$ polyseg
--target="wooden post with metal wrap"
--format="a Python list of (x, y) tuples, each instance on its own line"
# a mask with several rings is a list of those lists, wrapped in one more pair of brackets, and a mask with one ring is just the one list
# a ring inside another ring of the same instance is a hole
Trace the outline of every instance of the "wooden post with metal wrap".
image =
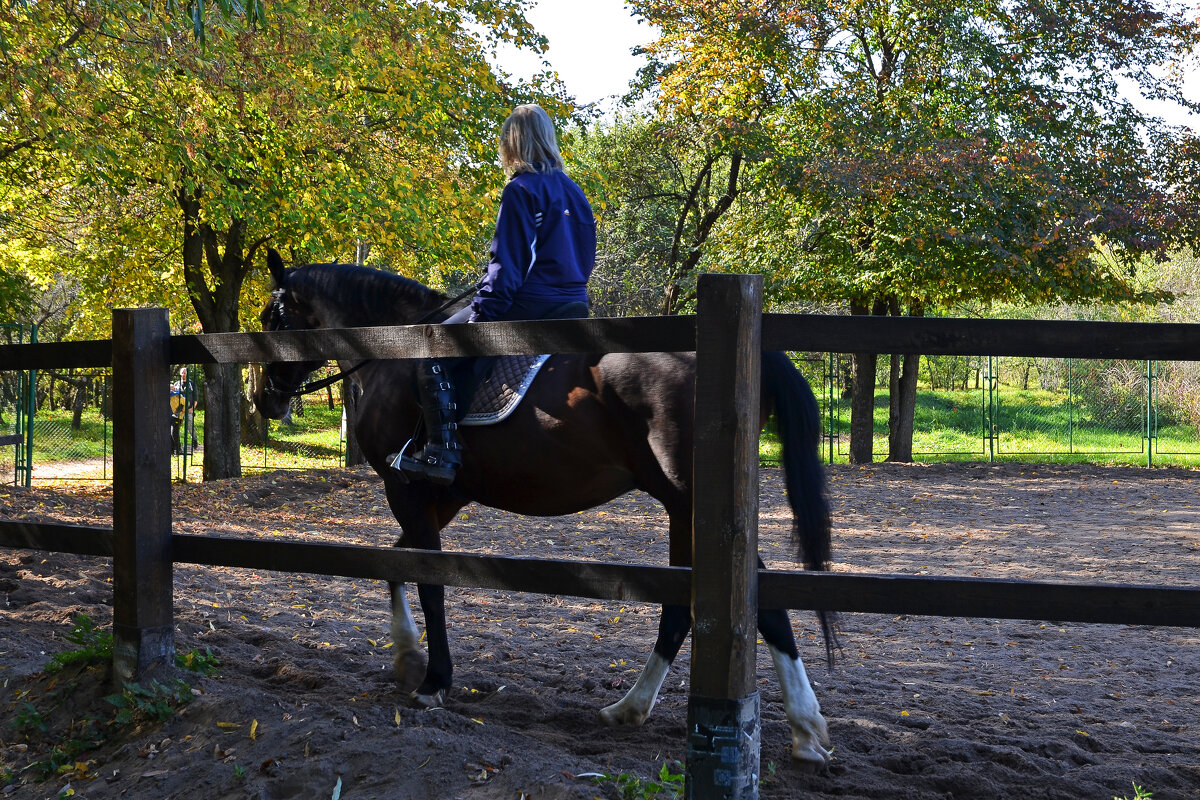
[(692, 603), (694, 626), (688, 725), (687, 797), (700, 799), (751, 800), (758, 797), (760, 746), (760, 702), (755, 679), (757, 631), (757, 574), (758, 446), (760, 415), (761, 331), (762, 276), (701, 275), (698, 286)]

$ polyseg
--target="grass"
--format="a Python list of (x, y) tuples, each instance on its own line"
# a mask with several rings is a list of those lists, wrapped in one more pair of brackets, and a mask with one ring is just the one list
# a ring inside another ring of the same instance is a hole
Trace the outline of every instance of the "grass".
[[(1081, 462), (1145, 465), (1147, 460), (1145, 435), (1140, 425), (1102, 419), (1077, 398), (1073, 404), (1065, 394), (1034, 389), (1022, 390), (1002, 386), (995, 394), (995, 438), (989, 441), (985, 434), (986, 422), (983, 391), (918, 391), (914, 422), (913, 453), (916, 461), (1013, 460), (1059, 463)], [(1193, 426), (1177, 424), (1159, 426), (1153, 446), (1152, 462), (1200, 466), (1200, 432)], [(887, 455), (888, 399), (886, 392), (877, 390), (874, 413), (874, 452), (878, 461)], [(850, 416), (848, 402), (835, 409), (833, 462), (844, 463), (848, 460)], [(760, 462), (778, 463), (781, 445), (773, 430), (767, 429), (760, 444)], [(831, 424), (827, 408), (823, 408), (821, 458), (829, 460), (829, 428)]]
[[(242, 463), (247, 470), (299, 469), (326, 468), (343, 463), (344, 447), (341, 437), (341, 408), (330, 409), (323, 403), (306, 406), (304, 415), (294, 415), (292, 427), (273, 420), (266, 445), (242, 445)], [(71, 427), (72, 412), (68, 410), (40, 410), (35, 418), (33, 460), (35, 479), (37, 475), (37, 465), (74, 461), (96, 461), (104, 464), (86, 477), (111, 478), (112, 446), (112, 422), (104, 420), (97, 408), (89, 408), (84, 411), (78, 431)], [(198, 412), (195, 418), (197, 440), (204, 442), (204, 412)], [(198, 467), (202, 459), (202, 453), (192, 453), (191, 462)]]
[[(913, 449), (917, 461), (1010, 460), (1050, 462), (1087, 462), (1146, 465), (1146, 444), (1141, 426), (1097, 419), (1077, 397), (1072, 405), (1065, 394), (1032, 389), (1018, 390), (1004, 385), (995, 392), (995, 438), (989, 441), (985, 435), (984, 392), (918, 390)], [(344, 444), (340, 436), (341, 408), (329, 409), (323, 400), (305, 406), (305, 414), (293, 416), (293, 427), (272, 421), (267, 445), (242, 446), (242, 465), (249, 472), (288, 469), (326, 468), (342, 464)], [(111, 465), (111, 428), (94, 408), (88, 408), (79, 431), (70, 429), (71, 411), (40, 412), (36, 420), (34, 458), (36, 479), (38, 464), (104, 458)], [(1193, 426), (1174, 424), (1158, 428), (1152, 461), (1157, 464), (1200, 465), (1200, 433)], [(849, 459), (849, 404), (841, 403), (836, 410), (833, 462), (844, 463)], [(877, 391), (874, 420), (876, 459), (882, 459), (887, 453), (887, 397), (885, 391)], [(760, 461), (777, 464), (781, 456), (778, 438), (769, 430), (760, 443)], [(204, 412), (196, 414), (197, 435), (203, 439)], [(822, 459), (829, 460), (829, 438), (822, 441)], [(202, 454), (194, 453), (191, 459), (197, 474)], [(827, 415), (821, 422), (827, 436), (830, 423)], [(95, 477), (110, 477), (110, 467)]]
[(619, 797), (623, 800), (653, 800), (657, 798), (672, 799), (681, 797), (685, 787), (685, 776), (680, 762), (674, 762), (674, 766), (677, 771), (672, 771), (672, 765), (664, 761), (656, 780), (646, 779), (626, 773), (614, 775), (607, 773), (593, 779), (596, 784), (612, 783), (616, 786)]

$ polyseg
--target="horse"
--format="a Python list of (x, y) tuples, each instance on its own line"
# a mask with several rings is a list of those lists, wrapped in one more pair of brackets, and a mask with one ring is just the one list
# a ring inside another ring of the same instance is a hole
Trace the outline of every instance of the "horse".
[[(592, 508), (637, 488), (660, 501), (669, 518), (669, 564), (690, 567), (692, 555), (692, 489), (695, 356), (690, 353), (551, 355), (511, 416), (492, 426), (460, 428), (464, 462), (450, 487), (405, 480), (389, 466), (388, 457), (403, 447), (420, 419), (413, 359), (381, 359), (361, 363), (351, 377), (361, 389), (356, 432), (365, 459), (383, 480), (387, 501), (402, 531), (396, 547), (440, 550), (440, 532), (469, 501), (525, 515), (564, 515)], [(413, 280), (379, 270), (340, 264), (307, 264), (286, 269), (278, 252), (267, 252), (273, 290), (260, 315), (263, 331), (403, 325), (446, 319), (446, 296)], [(809, 385), (783, 353), (762, 353), (762, 422), (772, 411), (777, 415), (797, 555), (808, 569), (827, 569), (830, 556), (830, 517), (818, 447), (820, 432), (818, 406)], [(421, 653), (419, 632), (403, 584), (392, 582), (390, 588), (395, 677), (402, 689), (416, 685), (410, 700), (418, 706), (440, 707), (451, 684), (452, 670), (445, 619), (444, 586), (417, 583), (417, 592), (427, 631), (427, 658)], [(759, 610), (757, 624), (778, 673), (796, 761), (818, 769), (830, 760), (827, 726), (801, 660), (786, 610)], [(658, 638), (635, 684), (621, 700), (600, 710), (601, 721), (610, 726), (642, 724), (651, 712), (670, 667), (692, 625), (689, 606), (664, 605), (661, 610)], [(323, 362), (279, 362), (264, 365), (264, 377), (252, 400), (266, 418), (281, 418), (306, 379)], [(822, 614), (827, 653), (832, 658), (830, 621)], [(540, 457), (515, 461), (515, 452), (536, 452)]]

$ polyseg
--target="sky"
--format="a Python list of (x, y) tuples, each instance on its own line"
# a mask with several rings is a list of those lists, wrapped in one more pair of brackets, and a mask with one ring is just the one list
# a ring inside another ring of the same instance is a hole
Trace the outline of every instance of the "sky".
[[(633, 16), (622, 0), (537, 0), (526, 16), (536, 29), (549, 39), (549, 49), (544, 57), (558, 74), (578, 104), (585, 105), (623, 94), (642, 63), (642, 59), (631, 54), (631, 48), (652, 41), (656, 33), (652, 27)], [(542, 69), (539, 56), (508, 47), (500, 52), (498, 59), (501, 68), (518, 77), (528, 77)], [(1189, 123), (1187, 115), (1172, 105), (1151, 104), (1132, 94), (1130, 98), (1138, 107), (1163, 115), (1170, 123), (1181, 124)], [(1190, 99), (1200, 101), (1200, 69), (1195, 69), (1187, 82), (1187, 94)], [(1193, 128), (1200, 129), (1200, 119), (1192, 115), (1190, 122)]]
[[(549, 41), (549, 50), (544, 56), (580, 105), (597, 102), (611, 96), (624, 94), (644, 60), (631, 54), (631, 48), (655, 39), (655, 30), (644, 22), (639, 22), (620, 0), (538, 0), (525, 16)], [(539, 56), (507, 47), (499, 55), (499, 64), (516, 77), (528, 77), (542, 69)]]

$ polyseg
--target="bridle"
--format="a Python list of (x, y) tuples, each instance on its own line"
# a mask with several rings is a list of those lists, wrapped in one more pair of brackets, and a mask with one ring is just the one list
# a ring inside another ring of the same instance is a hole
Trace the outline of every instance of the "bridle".
[[(366, 359), (351, 367), (320, 380), (307, 382), (286, 388), (280, 387), (273, 377), (264, 369), (264, 390), (278, 396), (289, 398), (298, 397), (318, 391), (334, 384), (349, 376), (373, 360)], [(272, 313), (281, 322), (276, 330), (291, 330), (287, 323), (287, 312), (283, 302), (284, 288), (278, 288), (272, 294)], [(476, 286), (471, 287), (443, 303), (423, 316), (412, 324), (425, 324), (443, 311), (476, 291)]]

